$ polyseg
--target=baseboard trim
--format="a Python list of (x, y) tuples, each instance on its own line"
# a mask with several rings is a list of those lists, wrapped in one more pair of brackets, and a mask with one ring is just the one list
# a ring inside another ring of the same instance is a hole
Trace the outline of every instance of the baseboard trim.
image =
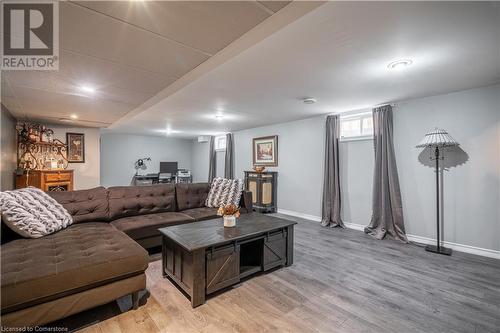
[[(500, 259), (500, 251), (499, 251), (462, 244), (445, 241), (442, 244), (446, 247), (450, 248), (455, 251), (473, 254), (477, 255), (496, 259)], [(282, 209), (278, 209), (277, 212), (282, 214), (305, 219), (312, 222), (321, 222), (321, 217), (313, 215), (301, 213), (293, 211)], [(414, 235), (407, 235), (408, 239), (412, 242), (428, 245), (434, 245), (436, 242), (436, 240), (431, 238)], [(364, 231), (364, 225), (356, 224), (354, 223), (344, 222), (344, 224), (347, 228), (360, 231)]]
[[(496, 259), (500, 259), (500, 251), (499, 251), (462, 244), (446, 241), (442, 241), (443, 245), (455, 251), (468, 253), (477, 255)], [(415, 235), (407, 235), (408, 239), (413, 242), (429, 245), (436, 245), (436, 239), (429, 238)]]
[(296, 217), (301, 218), (303, 218), (312, 222), (321, 222), (321, 217), (313, 215), (306, 214), (288, 210), (278, 208), (277, 211), (278, 213), (282, 214)]

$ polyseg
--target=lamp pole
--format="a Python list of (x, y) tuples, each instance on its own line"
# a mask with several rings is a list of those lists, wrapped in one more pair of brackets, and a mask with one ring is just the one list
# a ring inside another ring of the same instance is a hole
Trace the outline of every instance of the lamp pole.
[(436, 246), (430, 245), (426, 246), (426, 251), (447, 255), (451, 255), (452, 250), (448, 248), (442, 247), (440, 243), (440, 197), (439, 174), (439, 166), (440, 152), (439, 147), (437, 144), (435, 147), (434, 153), (436, 173), (436, 227), (437, 233)]
[(437, 145), (435, 148), (435, 153), (436, 175), (436, 213), (437, 235), (437, 251), (440, 252), (440, 228), (439, 224), (440, 224), (439, 218), (440, 214), (440, 201), (439, 180), (439, 148)]

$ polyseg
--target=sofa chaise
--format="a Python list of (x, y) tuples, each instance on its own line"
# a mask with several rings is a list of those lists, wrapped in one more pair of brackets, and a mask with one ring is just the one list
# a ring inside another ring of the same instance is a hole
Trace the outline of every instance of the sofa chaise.
[[(158, 229), (166, 226), (194, 222), (217, 217), (215, 208), (209, 208), (204, 206), (210, 187), (208, 183), (191, 184), (162, 184), (158, 185), (99, 188), (67, 192), (53, 192), (49, 194), (66, 208), (73, 217), (73, 225), (63, 230), (37, 239), (25, 239), (16, 235), (2, 223), (1, 270), (1, 326), (27, 326), (42, 325), (90, 308), (107, 303), (126, 295), (132, 295), (133, 307), (138, 308), (138, 292), (146, 287), (145, 271), (148, 266), (148, 252), (144, 249), (161, 245), (161, 238)], [(251, 193), (244, 191), (240, 203), (242, 212), (252, 211)]]

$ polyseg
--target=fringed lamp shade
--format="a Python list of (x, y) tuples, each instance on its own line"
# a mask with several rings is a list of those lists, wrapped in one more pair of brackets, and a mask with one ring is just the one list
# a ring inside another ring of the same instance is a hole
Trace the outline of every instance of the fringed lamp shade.
[(416, 146), (417, 148), (436, 147), (442, 147), (457, 146), (460, 144), (448, 134), (448, 132), (443, 129), (435, 128), (435, 129), (426, 134), (421, 142)]

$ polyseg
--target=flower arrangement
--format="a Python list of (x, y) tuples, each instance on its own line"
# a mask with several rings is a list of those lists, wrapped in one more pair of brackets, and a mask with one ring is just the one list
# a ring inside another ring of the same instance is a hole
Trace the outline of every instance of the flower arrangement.
[(233, 216), (237, 218), (241, 216), (240, 215), (239, 207), (233, 204), (228, 205), (219, 207), (218, 212), (217, 210), (217, 215), (222, 216)]

